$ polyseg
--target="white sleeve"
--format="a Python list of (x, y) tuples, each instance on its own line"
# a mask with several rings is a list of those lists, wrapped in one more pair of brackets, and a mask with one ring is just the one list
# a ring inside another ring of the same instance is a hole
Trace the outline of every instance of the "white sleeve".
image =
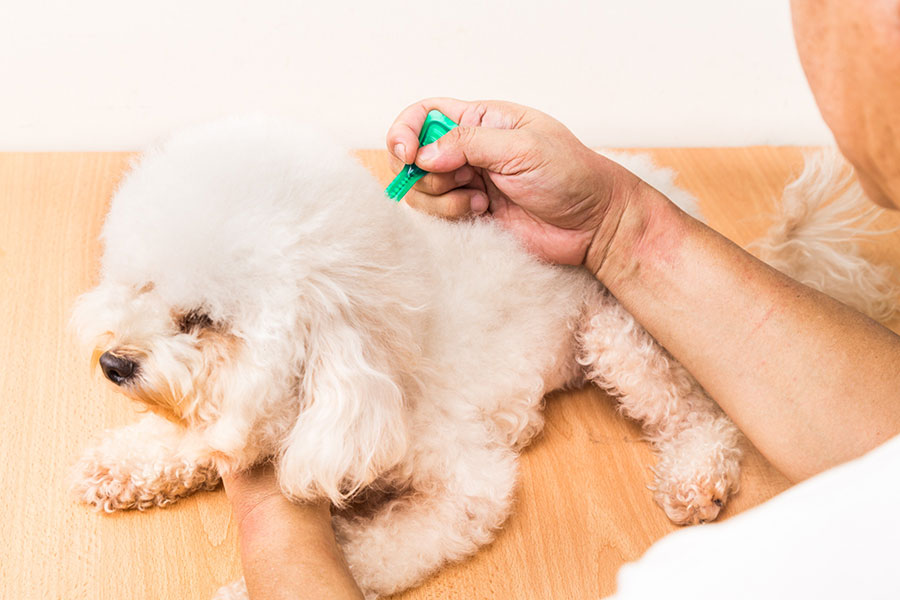
[(618, 575), (618, 591), (612, 598), (619, 600), (658, 598), (677, 599), (778, 599), (900, 599), (900, 459), (900, 435), (858, 459), (835, 468), (795, 486), (762, 505), (721, 523), (693, 527), (672, 533), (654, 544), (638, 561), (623, 566)]

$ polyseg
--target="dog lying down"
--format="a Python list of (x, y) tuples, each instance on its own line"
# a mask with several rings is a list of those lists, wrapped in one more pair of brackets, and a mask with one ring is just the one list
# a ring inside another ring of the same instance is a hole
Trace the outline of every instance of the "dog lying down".
[[(550, 391), (594, 382), (619, 400), (623, 414), (642, 422), (645, 435), (659, 456), (652, 488), (656, 501), (675, 523), (689, 524), (713, 520), (739, 485), (739, 432), (691, 376), (583, 269), (542, 264), (487, 218), (447, 223), (386, 200), (377, 181), (346, 152), (318, 134), (259, 119), (227, 121), (182, 133), (139, 159), (114, 196), (101, 237), (104, 247), (100, 284), (78, 300), (72, 321), (108, 380), (153, 412), (137, 423), (110, 433), (77, 463), (75, 488), (80, 500), (106, 511), (164, 506), (197, 490), (216, 487), (220, 474), (272, 458), (284, 493), (299, 500), (326, 497), (338, 508), (333, 525), (354, 576), (369, 598), (413, 587), (448, 561), (459, 561), (490, 541), (509, 514), (516, 487), (517, 455), (542, 429), (542, 398)], [(880, 318), (892, 311), (887, 272), (864, 261), (844, 234), (859, 224), (847, 218), (860, 196), (830, 161), (817, 161), (786, 194), (783, 218), (761, 243), (762, 253), (780, 268)], [(616, 159), (693, 213), (693, 198), (674, 186), (672, 172), (655, 168), (646, 157), (618, 155)], [(242, 582), (220, 589), (220, 598), (246, 598)], [(365, 496), (366, 510), (353, 510)]]

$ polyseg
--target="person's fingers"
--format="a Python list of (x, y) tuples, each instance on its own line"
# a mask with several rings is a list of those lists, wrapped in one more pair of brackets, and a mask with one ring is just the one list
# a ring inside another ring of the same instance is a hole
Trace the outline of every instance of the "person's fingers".
[(390, 152), (405, 164), (412, 163), (419, 145), (418, 139), (421, 128), (429, 111), (436, 109), (440, 111), (455, 122), (459, 123), (462, 116), (471, 103), (451, 98), (429, 98), (410, 105), (401, 112), (389, 129), (386, 138), (387, 146)]
[(436, 196), (423, 193), (414, 189), (410, 191), (404, 199), (411, 207), (426, 213), (450, 219), (456, 219), (472, 214), (482, 214), (488, 209), (488, 198), (484, 191), (470, 188), (459, 188), (444, 194)]
[(462, 127), (484, 127), (504, 129), (512, 129), (529, 120), (528, 115), (539, 114), (525, 106), (503, 101), (478, 101), (472, 102), (449, 98), (428, 98), (412, 105), (403, 110), (389, 129), (386, 138), (388, 150), (407, 165), (414, 160), (418, 146), (418, 136), (427, 115), (431, 110), (438, 110)]
[[(464, 166), (459, 169), (448, 173), (430, 173), (424, 176), (420, 181), (416, 183), (416, 189), (423, 192), (433, 195), (439, 195), (447, 192), (455, 188), (469, 184), (475, 176), (475, 170), (468, 166)], [(395, 175), (407, 166), (391, 154), (389, 160), (389, 165), (391, 172)]]
[(484, 168), (492, 172), (509, 175), (517, 173), (527, 169), (531, 162), (538, 142), (535, 135), (529, 131), (461, 126), (454, 129), (433, 143), (420, 148), (415, 160), (417, 165), (430, 172), (450, 172), (467, 164), (477, 167)]
[(389, 167), (393, 175), (398, 174), (401, 170), (405, 168), (406, 164), (392, 154), (389, 154)]
[(475, 175), (474, 169), (468, 166), (464, 166), (449, 173), (430, 173), (416, 183), (415, 188), (420, 191), (435, 196), (444, 194), (450, 191), (468, 184), (472, 181)]

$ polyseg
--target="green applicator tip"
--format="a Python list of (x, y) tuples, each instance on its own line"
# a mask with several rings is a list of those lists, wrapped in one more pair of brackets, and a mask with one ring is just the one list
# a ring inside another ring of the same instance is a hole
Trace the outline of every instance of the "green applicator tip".
[[(431, 110), (426, 117), (419, 135), (419, 145), (424, 146), (434, 142), (459, 125), (438, 110)], [(427, 172), (414, 164), (407, 164), (386, 188), (385, 193), (389, 198), (399, 202), (405, 195)]]

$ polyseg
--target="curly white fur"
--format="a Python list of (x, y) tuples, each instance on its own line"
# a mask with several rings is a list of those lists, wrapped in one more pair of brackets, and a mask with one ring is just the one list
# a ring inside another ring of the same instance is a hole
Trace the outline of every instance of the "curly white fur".
[(774, 223), (764, 236), (752, 243), (750, 247), (767, 263), (802, 283), (819, 290), (879, 321), (887, 321), (895, 315), (897, 308), (896, 288), (891, 266), (873, 264), (861, 253), (860, 240), (872, 233), (871, 227), (883, 211), (868, 200), (848, 165), (836, 150), (808, 154), (802, 173), (785, 188)]
[[(111, 434), (78, 464), (75, 489), (82, 500), (106, 510), (164, 505), (192, 491), (216, 485), (219, 474), (273, 457), (284, 494), (299, 499), (327, 496), (336, 507), (335, 529), (354, 575), (368, 596), (394, 593), (414, 585), (447, 561), (462, 559), (490, 541), (508, 515), (515, 489), (518, 450), (542, 429), (541, 400), (548, 391), (592, 380), (619, 398), (624, 414), (640, 420), (660, 457), (654, 489), (656, 499), (676, 523), (696, 523), (714, 518), (739, 483), (738, 431), (687, 372), (583, 269), (543, 264), (526, 253), (512, 237), (485, 218), (449, 224), (387, 201), (371, 175), (325, 137), (260, 120), (234, 120), (182, 133), (137, 161), (113, 200), (102, 236), (105, 245), (100, 285), (79, 299), (73, 319), (77, 331), (95, 350), (129, 358), (137, 369), (119, 388), (155, 412), (139, 424)], [(615, 157), (674, 199), (694, 201), (645, 158)], [(240, 581), (220, 591), (220, 598), (246, 597)]]

